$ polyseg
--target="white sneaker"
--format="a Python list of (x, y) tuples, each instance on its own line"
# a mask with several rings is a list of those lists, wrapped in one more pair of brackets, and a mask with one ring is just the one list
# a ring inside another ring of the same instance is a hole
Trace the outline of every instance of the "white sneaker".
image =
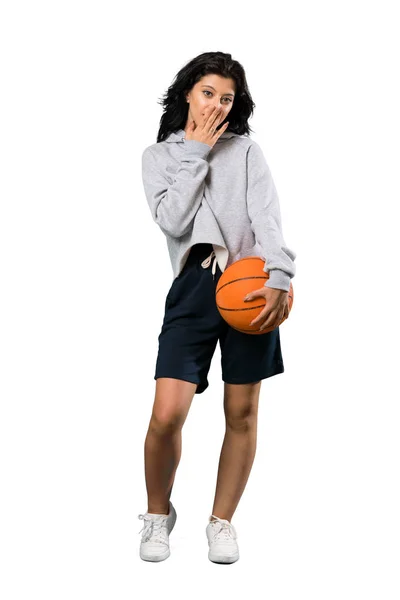
[(239, 551), (237, 541), (237, 534), (233, 525), (227, 520), (211, 515), (206, 530), (209, 546), (208, 558), (213, 562), (220, 563), (233, 563), (239, 559)]
[(140, 547), (140, 558), (149, 561), (160, 561), (164, 560), (170, 556), (169, 539), (169, 535), (175, 524), (177, 516), (176, 512), (170, 500), (169, 503), (169, 515), (148, 513), (138, 515), (138, 518), (144, 520), (143, 528), (139, 532), (143, 532)]

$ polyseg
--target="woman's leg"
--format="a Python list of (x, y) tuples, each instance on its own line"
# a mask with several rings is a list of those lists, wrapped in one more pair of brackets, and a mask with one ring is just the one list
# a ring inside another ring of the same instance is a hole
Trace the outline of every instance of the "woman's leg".
[(258, 405), (261, 381), (250, 384), (224, 384), (224, 408), (226, 420), (226, 429), (220, 457), (215, 497), (212, 514), (223, 519), (231, 520), (244, 490), (252, 467), (256, 450)]
[(147, 513), (168, 514), (170, 497), (177, 467), (181, 456), (181, 431), (193, 399), (197, 385), (187, 381), (171, 378), (161, 377), (156, 380), (156, 388), (154, 404), (144, 446), (145, 456), (145, 472), (148, 501)]

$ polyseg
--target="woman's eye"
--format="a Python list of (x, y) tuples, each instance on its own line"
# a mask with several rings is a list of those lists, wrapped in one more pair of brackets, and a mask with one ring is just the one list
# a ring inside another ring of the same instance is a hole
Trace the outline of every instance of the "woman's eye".
[[(207, 90), (203, 90), (203, 93), (211, 94), (212, 96), (211, 92), (210, 92)], [(232, 102), (232, 101), (231, 99), (227, 97), (228, 98), (224, 98), (224, 99), (230, 101), (228, 102)]]

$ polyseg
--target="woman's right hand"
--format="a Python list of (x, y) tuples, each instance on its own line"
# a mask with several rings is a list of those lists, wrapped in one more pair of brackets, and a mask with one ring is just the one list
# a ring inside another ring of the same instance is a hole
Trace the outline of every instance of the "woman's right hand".
[(226, 122), (218, 131), (216, 128), (222, 121), (224, 117), (223, 109), (221, 107), (217, 110), (215, 106), (210, 106), (205, 109), (205, 115), (202, 123), (196, 126), (193, 120), (189, 125), (185, 137), (186, 140), (196, 140), (207, 144), (213, 147), (216, 142), (225, 130), (227, 129), (229, 122)]

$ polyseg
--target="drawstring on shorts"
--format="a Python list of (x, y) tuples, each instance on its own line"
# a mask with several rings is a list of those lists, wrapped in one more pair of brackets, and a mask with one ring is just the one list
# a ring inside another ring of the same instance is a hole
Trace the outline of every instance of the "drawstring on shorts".
[(212, 259), (214, 258), (213, 266), (212, 267), (213, 279), (215, 279), (215, 275), (217, 263), (217, 260), (214, 249), (209, 256), (205, 259), (202, 261), (201, 265), (203, 268), (207, 268), (211, 263)]

